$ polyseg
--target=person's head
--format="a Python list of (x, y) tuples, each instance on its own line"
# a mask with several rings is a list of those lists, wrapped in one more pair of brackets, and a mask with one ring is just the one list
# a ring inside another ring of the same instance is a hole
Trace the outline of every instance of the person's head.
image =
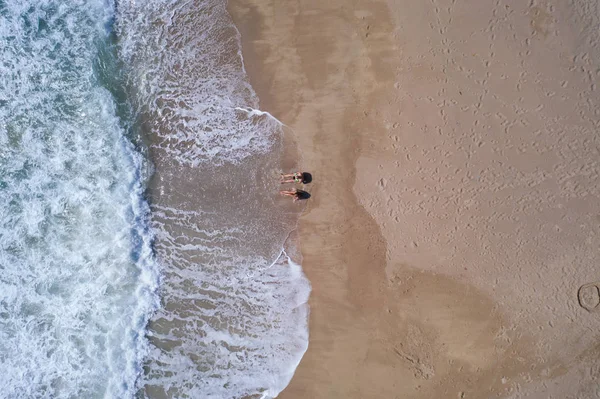
[(303, 172), (301, 175), (301, 179), (304, 184), (307, 184), (312, 182), (312, 176), (311, 174), (307, 172)]

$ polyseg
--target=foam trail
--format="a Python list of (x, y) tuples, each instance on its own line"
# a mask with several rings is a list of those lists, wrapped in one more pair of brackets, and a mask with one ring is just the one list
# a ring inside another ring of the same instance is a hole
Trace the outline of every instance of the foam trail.
[(282, 126), (286, 126), (287, 127), (285, 124), (268, 112), (257, 109), (255, 109), (248, 107), (236, 107), (233, 109), (240, 111), (246, 112), (249, 118), (256, 116), (266, 116), (270, 118)]
[(260, 110), (258, 99), (247, 79), (242, 63), (239, 34), (227, 13), (225, 0), (198, 0), (190, 2), (173, 2), (165, 0), (149, 0), (141, 4), (126, 2), (120, 4), (117, 26), (121, 56), (128, 69), (133, 100), (149, 144), (149, 153), (157, 169), (149, 189), (156, 256), (164, 268), (164, 284), (161, 291), (163, 307), (153, 317), (149, 327), (151, 351), (145, 363), (141, 397), (185, 397), (232, 399), (256, 397), (273, 398), (288, 384), (308, 345), (307, 302), (310, 286), (301, 270), (281, 248), (294, 245), (288, 234), (295, 229), (301, 206), (278, 196), (283, 152), (283, 124), (267, 112)]
[(111, 5), (99, 0), (64, 2), (49, 0), (17, 0), (0, 4), (0, 122), (0, 360), (2, 396), (9, 398), (49, 397), (56, 398), (93, 397), (120, 398), (133, 397), (147, 343), (144, 337), (146, 323), (156, 306), (157, 268), (150, 248), (151, 236), (148, 230), (148, 207), (142, 198), (144, 161), (126, 137), (123, 120), (117, 116), (123, 113), (112, 94), (107, 76), (117, 76), (108, 30), (113, 14)]

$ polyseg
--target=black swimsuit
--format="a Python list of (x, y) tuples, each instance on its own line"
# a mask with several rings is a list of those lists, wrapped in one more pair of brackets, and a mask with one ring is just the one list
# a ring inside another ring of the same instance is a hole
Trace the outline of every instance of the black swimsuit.
[(308, 192), (300, 190), (297, 190), (296, 198), (299, 200), (305, 200), (309, 198), (310, 198), (311, 195)]

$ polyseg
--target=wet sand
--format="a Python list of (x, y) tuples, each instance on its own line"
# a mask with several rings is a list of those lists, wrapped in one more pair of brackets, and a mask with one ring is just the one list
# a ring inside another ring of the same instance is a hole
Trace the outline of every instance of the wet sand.
[(600, 79), (600, 65), (593, 27), (598, 26), (597, 9), (584, 3), (569, 6), (553, 1), (534, 2), (376, 1), (314, 1), (234, 0), (228, 6), (242, 35), (245, 65), (263, 108), (292, 129), (301, 154), (300, 165), (313, 174), (312, 195), (298, 228), (305, 272), (312, 283), (309, 348), (282, 398), (597, 398), (598, 358), (600, 236), (600, 182), (599, 99), (596, 84)]

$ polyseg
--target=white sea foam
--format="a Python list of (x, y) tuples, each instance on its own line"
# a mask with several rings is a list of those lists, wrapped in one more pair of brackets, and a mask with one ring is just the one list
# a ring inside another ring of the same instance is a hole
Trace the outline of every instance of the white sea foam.
[[(170, 280), (187, 287), (194, 286), (200, 289), (183, 289), (175, 284), (167, 284), (163, 294), (168, 304), (177, 304), (180, 309), (161, 310), (155, 321), (160, 327), (153, 329), (151, 340), (156, 346), (151, 355), (152, 373), (145, 379), (148, 385), (172, 389), (174, 396), (186, 395), (207, 398), (237, 398), (260, 393), (266, 398), (275, 397), (289, 382), (308, 344), (308, 333), (305, 327), (308, 312), (307, 301), (310, 288), (299, 267), (283, 252), (276, 262), (269, 265), (266, 260), (255, 257), (239, 258), (205, 267), (198, 267), (183, 261)], [(163, 350), (171, 346), (178, 347), (177, 351)], [(187, 248), (188, 251), (203, 251), (199, 248)]]
[(149, 0), (142, 4), (130, 1), (119, 4), (117, 27), (121, 56), (129, 69), (129, 82), (134, 104), (150, 140), (150, 152), (157, 168), (150, 195), (155, 254), (164, 269), (164, 284), (161, 290), (162, 306), (151, 321), (148, 333), (152, 349), (144, 365), (143, 396), (211, 398), (274, 397), (287, 385), (308, 345), (307, 304), (310, 286), (300, 268), (282, 250), (290, 231), (295, 227), (297, 212), (287, 210), (277, 194), (283, 125), (267, 112), (260, 110), (258, 99), (248, 82), (242, 63), (239, 35), (226, 11), (224, 0), (204, 0), (174, 3), (166, 0)]
[(99, 46), (106, 45), (106, 26), (113, 13), (104, 1), (77, 1), (68, 3), (43, 0), (1, 2), (0, 7), (0, 129), (0, 368), (1, 397), (34, 397), (70, 398), (77, 397), (108, 397), (121, 398), (133, 396), (146, 346), (144, 331), (148, 317), (156, 306), (157, 271), (150, 249), (151, 237), (146, 227), (147, 206), (142, 199), (142, 159), (126, 139), (110, 92), (100, 85), (94, 68)]
[(143, 3), (126, 2), (119, 7), (121, 55), (126, 63), (137, 67), (131, 75), (132, 85), (136, 91), (136, 100), (140, 110), (145, 110), (153, 120), (159, 121), (165, 126), (177, 127), (165, 135), (154, 136), (155, 144), (164, 150), (165, 155), (184, 164), (196, 166), (207, 163), (238, 162), (249, 156), (270, 151), (273, 138), (270, 132), (280, 124), (277, 120), (262, 113), (249, 113), (247, 108), (258, 108), (257, 99), (246, 78), (241, 56), (238, 33), (225, 10), (225, 0), (213, 0), (176, 3), (162, 0), (150, 0)]

